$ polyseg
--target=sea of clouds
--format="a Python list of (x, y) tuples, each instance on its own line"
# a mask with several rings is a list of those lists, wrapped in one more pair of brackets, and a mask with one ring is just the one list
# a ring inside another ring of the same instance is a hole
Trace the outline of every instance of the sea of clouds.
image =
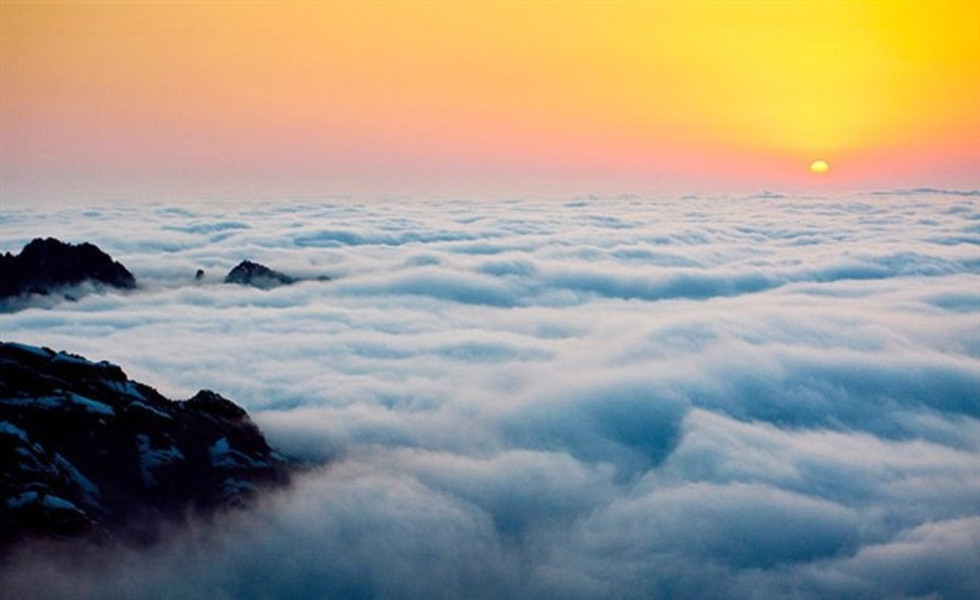
[[(639, 196), (482, 200), (307, 198), (261, 202), (106, 203), (84, 208), (5, 204), (0, 215), (2, 251), (15, 251), (37, 235), (96, 243), (135, 273), (140, 290), (89, 294), (75, 302), (47, 303), (0, 315), (3, 339), (46, 346), (120, 364), (131, 377), (178, 399), (208, 387), (244, 405), (279, 450), (325, 464), (299, 477), (292, 489), (152, 550), (121, 550), (111, 558), (58, 560), (35, 554), (16, 557), (4, 567), (0, 585), (25, 597), (106, 598), (563, 598), (980, 598), (980, 192), (905, 191), (818, 197), (773, 195), (662, 198)], [(333, 277), (267, 291), (220, 283), (225, 274), (244, 258), (292, 275)]]

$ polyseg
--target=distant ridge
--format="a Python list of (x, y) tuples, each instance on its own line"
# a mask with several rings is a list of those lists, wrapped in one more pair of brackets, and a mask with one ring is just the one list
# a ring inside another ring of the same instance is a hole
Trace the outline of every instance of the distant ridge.
[(37, 238), (26, 244), (18, 256), (8, 253), (0, 255), (0, 298), (24, 297), (33, 294), (48, 295), (67, 287), (88, 283), (123, 289), (132, 289), (136, 287), (136, 279), (129, 270), (95, 245), (88, 243), (75, 245), (52, 238)]
[[(284, 285), (291, 285), (305, 280), (287, 275), (269, 268), (264, 265), (247, 260), (243, 260), (230, 271), (223, 281), (227, 283), (245, 285), (267, 290)], [(326, 276), (321, 276), (314, 280), (319, 281), (328, 281), (332, 278)]]
[(299, 280), (269, 268), (261, 264), (247, 260), (243, 260), (228, 273), (223, 282), (250, 286), (267, 289), (284, 285), (291, 285)]
[(891, 190), (883, 190), (868, 192), (867, 195), (878, 196), (905, 196), (928, 195), (943, 195), (969, 197), (980, 197), (980, 190), (961, 190), (922, 187), (918, 188), (907, 188)]

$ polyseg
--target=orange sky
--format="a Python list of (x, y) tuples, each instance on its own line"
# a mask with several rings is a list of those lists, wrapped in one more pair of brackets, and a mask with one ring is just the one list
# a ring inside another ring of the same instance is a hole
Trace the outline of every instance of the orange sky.
[[(237, 195), (360, 191), (419, 192), (692, 190), (891, 187), (913, 185), (980, 188), (980, 1), (944, 2), (546, 2), (40, 2), (2, 0), (2, 89), (2, 191), (4, 200), (71, 192), (97, 197), (146, 194)], [(811, 175), (806, 168), (817, 157), (832, 164), (828, 176)]]

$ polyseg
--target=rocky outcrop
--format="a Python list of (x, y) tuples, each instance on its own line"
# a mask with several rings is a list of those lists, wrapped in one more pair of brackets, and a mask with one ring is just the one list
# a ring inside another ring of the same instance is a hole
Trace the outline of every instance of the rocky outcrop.
[(85, 243), (75, 245), (62, 242), (54, 238), (37, 238), (26, 245), (18, 255), (7, 253), (0, 255), (0, 299), (24, 296), (34, 294), (47, 295), (69, 287), (87, 283), (123, 289), (136, 288), (136, 279), (125, 267), (93, 244)]
[(232, 283), (257, 287), (263, 289), (269, 289), (283, 285), (289, 285), (297, 282), (297, 279), (273, 270), (263, 265), (248, 260), (244, 260), (234, 267), (225, 278), (225, 283)]
[(76, 538), (146, 542), (154, 540), (168, 524), (192, 514), (209, 515), (221, 509), (246, 505), (260, 490), (286, 485), (290, 477), (286, 461), (269, 447), (261, 433), (243, 409), (212, 391), (202, 391), (187, 401), (169, 401), (151, 387), (131, 381), (118, 366), (44, 348), (0, 342), (0, 522), (0, 548), (30, 538)]
[(289, 285), (303, 281), (331, 281), (330, 276), (321, 276), (313, 278), (301, 278), (293, 277), (271, 269), (261, 264), (247, 260), (243, 260), (231, 270), (223, 282), (251, 286), (266, 290), (285, 285)]

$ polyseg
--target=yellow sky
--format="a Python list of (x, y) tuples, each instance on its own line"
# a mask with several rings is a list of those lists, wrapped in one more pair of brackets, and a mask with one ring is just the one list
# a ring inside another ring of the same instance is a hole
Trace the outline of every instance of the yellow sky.
[(806, 182), (809, 161), (823, 157), (834, 165), (833, 176), (850, 183), (919, 174), (980, 185), (980, 1), (940, 2), (400, 2), (27, 2), (2, 0), (2, 94), (4, 190), (20, 189), (43, 176), (111, 188), (124, 182), (204, 184), (239, 181), (246, 174), (270, 188), (377, 183), (425, 186), (430, 180), (506, 187), (507, 181), (556, 182), (593, 178), (598, 186), (706, 181), (770, 184)]

